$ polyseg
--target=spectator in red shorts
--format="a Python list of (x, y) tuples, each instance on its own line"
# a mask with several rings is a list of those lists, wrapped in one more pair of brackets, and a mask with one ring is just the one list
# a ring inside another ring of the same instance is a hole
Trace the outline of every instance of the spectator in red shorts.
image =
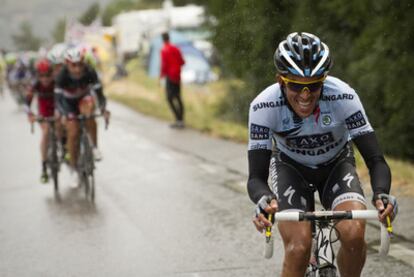
[[(32, 112), (30, 108), (32, 100), (36, 95), (38, 102), (38, 116), (45, 118), (55, 116), (54, 91), (54, 81), (52, 73), (52, 65), (45, 59), (41, 59), (36, 65), (36, 78), (34, 84), (29, 88), (26, 99), (25, 107), (30, 123), (34, 123), (37, 117)], [(40, 124), (42, 132), (41, 143), (41, 154), (42, 164), (41, 183), (48, 183), (48, 176), (46, 167), (47, 149), (47, 140), (49, 129), (47, 122), (41, 122)]]

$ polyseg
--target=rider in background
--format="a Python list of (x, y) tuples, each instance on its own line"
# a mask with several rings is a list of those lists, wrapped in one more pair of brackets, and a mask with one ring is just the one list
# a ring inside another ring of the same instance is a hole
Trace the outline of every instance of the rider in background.
[(6, 70), (5, 74), (7, 84), (10, 88), (10, 73), (13, 69), (15, 64), (17, 61), (17, 56), (16, 54), (12, 52), (9, 52), (5, 54), (4, 58), (6, 65)]
[(47, 54), (47, 59), (49, 60), (53, 67), (53, 77), (56, 79), (64, 65), (65, 59), (64, 55), (65, 55), (66, 48), (67, 47), (62, 44), (56, 44)]
[[(356, 170), (352, 142), (356, 145), (369, 170), (373, 195), (373, 203), (378, 210), (380, 219), (383, 223), (387, 216), (395, 217), (397, 211), (396, 198), (390, 195), (391, 173), (378, 144), (375, 133), (369, 122), (357, 93), (349, 85), (337, 78), (328, 75), (332, 62), (328, 46), (314, 35), (307, 33), (291, 33), (277, 48), (274, 55), (274, 61), (278, 73), (277, 82), (264, 90), (251, 102), (249, 116), (249, 149), (248, 153), (249, 167), (248, 194), (256, 205), (256, 216), (253, 221), (258, 231), (273, 224), (267, 220), (267, 214), (279, 211), (311, 211), (312, 207), (312, 194), (317, 190), (323, 207), (328, 210), (366, 210), (366, 203)], [(304, 276), (310, 257), (312, 238), (310, 222), (280, 222), (278, 226), (285, 248), (282, 276)], [(337, 261), (341, 276), (360, 276), (366, 258), (365, 221), (345, 221), (339, 222), (336, 226), (341, 244)], [(271, 176), (271, 188), (267, 184), (270, 164)]]
[(6, 63), (4, 57), (3, 52), (4, 51), (0, 50), (0, 95), (3, 96), (4, 91), (4, 87), (6, 75)]
[(28, 61), (23, 57), (19, 57), (14, 64), (9, 73), (9, 84), (10, 88), (14, 91), (18, 90), (20, 85), (21, 86), (25, 87), (30, 84), (32, 79), (32, 75), (30, 71)]
[[(58, 109), (64, 120), (67, 132), (67, 146), (69, 157), (69, 163), (73, 172), (76, 172), (77, 161), (79, 146), (79, 124), (76, 118), (79, 114), (90, 115), (94, 114), (97, 105), (101, 113), (107, 118), (109, 117), (109, 111), (106, 110), (106, 99), (103, 93), (102, 85), (97, 75), (95, 70), (85, 64), (81, 49), (74, 47), (67, 50), (65, 57), (65, 64), (57, 77), (55, 89), (57, 100)], [(89, 119), (86, 123), (87, 129), (91, 137), (94, 147), (93, 152), (95, 160), (101, 160), (102, 156), (97, 147), (97, 125), (95, 119)], [(74, 185), (78, 184), (78, 177), (76, 173), (72, 174)]]
[[(34, 84), (29, 89), (26, 97), (25, 110), (28, 116), (29, 122), (33, 124), (36, 120), (36, 116), (32, 112), (30, 108), (32, 100), (36, 95), (38, 103), (38, 115), (44, 118), (53, 117), (55, 112), (54, 83), (51, 64), (46, 59), (42, 59), (35, 65), (36, 77)], [(40, 124), (42, 132), (41, 143), (40, 145), (41, 151), (42, 171), (40, 179), (42, 183), (48, 183), (47, 164), (47, 149), (49, 126), (47, 122), (41, 122)]]

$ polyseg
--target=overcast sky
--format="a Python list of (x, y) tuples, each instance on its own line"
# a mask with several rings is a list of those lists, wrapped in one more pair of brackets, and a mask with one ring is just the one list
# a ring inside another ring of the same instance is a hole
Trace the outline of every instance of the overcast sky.
[(0, 48), (9, 48), (14, 47), (11, 38), (11, 34), (18, 32), (19, 25), (22, 21), (27, 20), (32, 24), (34, 32), (36, 35), (50, 40), (52, 30), (58, 19), (65, 16), (68, 18), (76, 18), (86, 10), (92, 3), (99, 2), (102, 8), (111, 0), (0, 0)]

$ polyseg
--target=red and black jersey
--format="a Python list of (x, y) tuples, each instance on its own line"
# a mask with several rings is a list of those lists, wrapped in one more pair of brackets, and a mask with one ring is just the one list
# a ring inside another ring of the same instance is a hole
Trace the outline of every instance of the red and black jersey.
[(32, 101), (34, 97), (37, 97), (39, 114), (40, 116), (45, 117), (53, 116), (55, 107), (54, 100), (55, 102), (54, 95), (55, 95), (54, 91), (55, 85), (53, 80), (49, 86), (44, 86), (37, 80), (29, 89), (26, 98), (26, 108), (29, 113), (30, 111), (30, 106)]
[(82, 76), (78, 79), (73, 78), (68, 70), (67, 65), (63, 67), (56, 79), (55, 91), (57, 99), (57, 103), (59, 111), (63, 114), (67, 114), (70, 110), (70, 106), (75, 102), (80, 101), (85, 95), (95, 94), (99, 101), (99, 106), (102, 111), (105, 107), (106, 103), (106, 99), (103, 93), (102, 85), (95, 70), (89, 66), (85, 65), (84, 71)]

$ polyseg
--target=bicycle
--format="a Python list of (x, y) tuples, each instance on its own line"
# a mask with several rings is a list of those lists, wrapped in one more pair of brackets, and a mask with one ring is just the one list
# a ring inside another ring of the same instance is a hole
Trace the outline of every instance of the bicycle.
[[(273, 215), (269, 213), (268, 217), (269, 221), (292, 221), (296, 222), (303, 221), (310, 221), (312, 228), (312, 243), (311, 258), (304, 277), (334, 277), (338, 276), (335, 264), (335, 253), (332, 246), (338, 239), (332, 239), (333, 232), (338, 221), (343, 220), (353, 220), (357, 219), (370, 220), (378, 220), (378, 210), (354, 210), (352, 211), (325, 211), (303, 212), (296, 211), (278, 212)], [(390, 242), (392, 235), (392, 226), (389, 218), (387, 218), (387, 227), (380, 223), (381, 229), (381, 233), (379, 253), (382, 256), (386, 256), (388, 253)], [(273, 242), (272, 227), (267, 227), (265, 234), (265, 245), (264, 254), (265, 258), (270, 259), (273, 255)]]
[[(49, 126), (49, 130), (47, 140), (47, 146), (48, 144), (47, 153), (47, 158), (46, 163), (51, 173), (54, 185), (54, 190), (56, 196), (58, 194), (59, 186), (58, 174), (60, 170), (60, 165), (61, 161), (59, 160), (58, 149), (58, 141), (56, 133), (56, 118), (52, 117), (46, 117), (48, 118), (40, 117), (36, 117), (35, 120), (40, 123), (47, 122)], [(34, 131), (34, 125), (32, 122), (31, 127), (31, 133), (35, 132)]]
[[(80, 181), (80, 185), (84, 187), (85, 193), (86, 198), (94, 202), (95, 198), (95, 182), (94, 178), (95, 162), (93, 155), (93, 145), (92, 140), (87, 130), (86, 125), (86, 121), (98, 117), (103, 116), (94, 114), (89, 116), (83, 115), (82, 114), (77, 116), (80, 126), (79, 150), (79, 154), (77, 166), (78, 173)], [(105, 129), (107, 129), (109, 121), (105, 120)]]

